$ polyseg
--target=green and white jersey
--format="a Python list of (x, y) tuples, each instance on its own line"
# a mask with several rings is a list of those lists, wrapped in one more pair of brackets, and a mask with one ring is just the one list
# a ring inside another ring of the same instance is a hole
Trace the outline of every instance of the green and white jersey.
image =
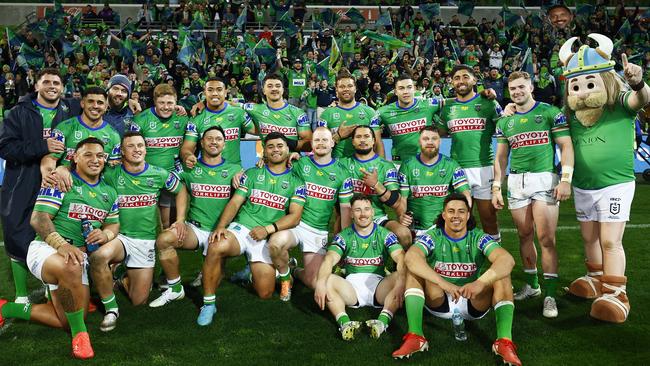
[(42, 118), (43, 128), (43, 140), (51, 137), (52, 122), (55, 117), (57, 113), (57, 108), (49, 108), (44, 106), (40, 104), (34, 99), (32, 102), (39, 112)]
[(302, 68), (299, 72), (293, 68), (285, 69), (283, 73), (284, 73), (287, 79), (288, 85), (288, 98), (300, 98), (302, 94), (305, 90), (307, 85), (308, 76), (306, 71)]
[(493, 162), (492, 136), (495, 131), (496, 121), (502, 114), (502, 109), (496, 101), (483, 98), (477, 93), (473, 98), (462, 103), (456, 99), (447, 99), (441, 111), (441, 121), (439, 127), (449, 133), (452, 141), (451, 158), (459, 163), (464, 168), (469, 168), (491, 166)]
[(234, 221), (250, 229), (257, 226), (265, 226), (275, 222), (288, 213), (291, 204), (295, 203), (301, 206), (305, 206), (306, 194), (304, 181), (290, 168), (280, 174), (276, 174), (270, 171), (267, 166), (260, 168), (255, 167), (247, 170), (240, 179), (240, 185), (234, 192), (246, 199)]
[[(375, 110), (357, 101), (354, 106), (350, 108), (344, 108), (338, 105), (334, 107), (328, 107), (322, 112), (316, 126), (328, 127), (334, 135), (344, 122), (346, 126), (355, 125), (369, 126), (374, 131), (380, 130), (380, 123), (379, 116)], [(354, 153), (354, 148), (352, 145), (351, 136), (346, 139), (339, 142), (335, 147), (332, 154), (336, 158), (351, 157)]]
[(428, 263), (438, 274), (451, 283), (460, 286), (473, 282), (479, 277), (481, 268), (492, 251), (500, 246), (491, 236), (478, 229), (468, 230), (466, 235), (459, 239), (451, 239), (442, 228), (434, 227), (416, 238), (414, 245), (424, 253)]
[(634, 155), (635, 133), (634, 121), (636, 113), (630, 109), (627, 100), (632, 92), (622, 93), (617, 103), (613, 109), (604, 106), (601, 116), (597, 123), (590, 127), (585, 127), (578, 121), (573, 113), (567, 116), (569, 123), (574, 150), (575, 164), (574, 171), (573, 186), (581, 189), (594, 190), (617, 184), (635, 181), (634, 170)]
[(311, 130), (310, 124), (305, 113), (302, 109), (296, 107), (285, 102), (283, 107), (276, 109), (270, 107), (266, 104), (260, 104), (248, 103), (244, 104), (244, 109), (252, 119), (259, 133), (260, 138), (264, 140), (267, 135), (272, 132), (277, 132), (281, 133), (291, 140), (299, 140), (298, 133)]
[(144, 136), (146, 143), (146, 161), (150, 164), (160, 167), (168, 171), (174, 170), (175, 166), (175, 162), (179, 155), (184, 133), (188, 122), (188, 117), (184, 116), (177, 116), (175, 112), (168, 118), (164, 119), (157, 115), (153, 106), (151, 108), (136, 115), (128, 128), (132, 131), (140, 131)]
[[(91, 184), (82, 179), (76, 172), (72, 172), (72, 189), (66, 193), (62, 192), (55, 188), (41, 188), (34, 207), (34, 211), (47, 213), (53, 217), (52, 221), (57, 232), (74, 246), (81, 247), (85, 245), (85, 240), (82, 235), (81, 220), (86, 219), (91, 221), (93, 228), (101, 228), (103, 224), (112, 224), (119, 223), (118, 195), (115, 189), (101, 179), (96, 184)], [(37, 235), (35, 240), (45, 240)]]
[(522, 113), (517, 112), (511, 116), (502, 118), (497, 121), (496, 134), (498, 143), (508, 144), (510, 151), (510, 169), (511, 173), (540, 172), (555, 172), (555, 147), (553, 142), (556, 137), (570, 136), (569, 128), (564, 115), (557, 107), (541, 102), (537, 102), (528, 112)]
[(397, 250), (403, 250), (395, 234), (383, 227), (373, 223), (373, 231), (365, 237), (356, 232), (354, 224), (344, 229), (333, 238), (332, 242), (327, 249), (338, 253), (341, 257), (346, 274), (361, 273), (372, 273), (380, 275), (385, 275), (385, 264), (390, 254)]
[(53, 136), (62, 136), (66, 151), (63, 153), (52, 154), (59, 162), (59, 164), (68, 166), (72, 160), (77, 144), (84, 139), (91, 137), (95, 137), (101, 140), (104, 144), (104, 152), (109, 154), (108, 161), (117, 160), (121, 159), (120, 148), (120, 137), (117, 131), (109, 124), (104, 120), (98, 128), (92, 128), (88, 126), (82, 121), (81, 116), (77, 116), (63, 121), (52, 130)]
[(234, 107), (224, 101), (221, 109), (214, 111), (206, 107), (201, 113), (196, 116), (187, 124), (187, 128), (185, 132), (185, 140), (193, 142), (198, 142), (202, 137), (206, 130), (214, 126), (218, 126), (222, 127), (225, 133), (225, 146), (222, 155), (225, 160), (233, 164), (241, 164), (240, 147), (240, 138), (245, 133), (252, 133), (254, 130), (254, 126), (250, 117), (242, 108)]
[(412, 211), (415, 229), (422, 230), (427, 229), (433, 225), (437, 217), (442, 211), (445, 198), (453, 192), (459, 193), (470, 189), (465, 172), (458, 163), (440, 153), (435, 163), (428, 165), (422, 162), (419, 153), (415, 156), (402, 163), (399, 169), (399, 182), (401, 195), (407, 198), (408, 211)]
[(352, 180), (353, 188), (354, 193), (358, 193), (366, 195), (371, 198), (372, 205), (375, 212), (374, 219), (385, 215), (383, 204), (379, 199), (373, 187), (368, 187), (363, 180), (363, 174), (360, 169), (364, 168), (367, 172), (371, 172), (377, 169), (378, 175), (378, 180), (387, 190), (399, 190), (397, 174), (394, 164), (375, 154), (372, 158), (365, 160), (360, 160), (355, 157), (347, 158), (341, 160), (342, 164), (347, 167), (348, 173)]
[(104, 180), (117, 190), (119, 196), (120, 218), (120, 233), (131, 238), (145, 240), (155, 240), (159, 223), (159, 211), (157, 205), (161, 191), (164, 189), (174, 194), (178, 193), (180, 186), (180, 180), (175, 172), (169, 172), (162, 168), (145, 163), (145, 169), (139, 173), (133, 174), (126, 171), (123, 165), (108, 168), (104, 174)]
[(205, 231), (209, 231), (213, 230), (223, 210), (230, 199), (232, 193), (231, 186), (231, 182), (234, 175), (242, 170), (239, 164), (232, 164), (223, 159), (220, 164), (214, 165), (210, 165), (206, 163), (200, 158), (192, 169), (186, 169), (181, 175), (181, 180), (186, 187), (190, 196), (189, 207), (189, 211), (186, 216), (188, 221)]
[(393, 160), (405, 160), (413, 156), (420, 151), (419, 142), (419, 131), (426, 126), (431, 126), (436, 116), (440, 109), (440, 105), (438, 99), (423, 99), (415, 98), (413, 104), (407, 108), (403, 108), (399, 106), (398, 102), (392, 103), (379, 108), (378, 112), (381, 123), (387, 127), (393, 143), (394, 154), (392, 154)]
[(349, 203), (353, 192), (352, 182), (347, 169), (339, 160), (333, 158), (330, 163), (323, 165), (319, 165), (311, 156), (304, 156), (293, 164), (293, 171), (304, 180), (306, 191), (306, 203), (302, 214), (301, 221), (316, 229), (327, 231), (329, 227), (329, 221), (332, 214), (335, 209), (336, 202), (343, 203)]

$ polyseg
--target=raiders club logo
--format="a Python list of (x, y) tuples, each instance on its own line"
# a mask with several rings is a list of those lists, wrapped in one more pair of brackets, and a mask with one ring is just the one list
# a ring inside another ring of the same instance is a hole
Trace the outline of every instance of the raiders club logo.
[(174, 121), (174, 127), (175, 129), (179, 129), (180, 127), (180, 121)]
[(228, 171), (226, 170), (222, 170), (221, 175), (222, 178), (226, 178), (228, 175)]
[(444, 177), (446, 174), (446, 169), (440, 169), (439, 171), (439, 175), (440, 177)]
[(329, 180), (331, 181), (335, 181), (336, 179), (336, 174), (332, 173), (330, 173), (329, 176)]
[(366, 116), (365, 112), (359, 112), (358, 117), (361, 121), (362, 120), (366, 118)]
[(146, 183), (149, 187), (153, 187), (154, 183), (154, 179), (152, 178), (148, 178), (146, 179)]
[(338, 119), (340, 118), (340, 114), (338, 113), (333, 113), (333, 117), (334, 119)]
[(290, 184), (286, 181), (283, 181), (281, 185), (281, 186), (283, 189), (287, 189), (289, 185)]
[(264, 110), (262, 114), (266, 117), (268, 117), (270, 114), (271, 113), (267, 110)]
[(535, 122), (539, 124), (543, 122), (543, 116), (541, 115), (536, 115), (535, 118)]
[(234, 121), (235, 117), (234, 115), (230, 114), (228, 117), (228, 119), (230, 122)]
[(476, 104), (474, 108), (476, 112), (480, 112), (481, 108), (481, 105), (480, 104)]
[(511, 119), (509, 120), (508, 120), (507, 124), (507, 128), (510, 129), (512, 129), (514, 126), (514, 121), (515, 120)]
[(156, 127), (156, 122), (154, 121), (150, 121), (149, 126), (151, 129), (155, 129)]

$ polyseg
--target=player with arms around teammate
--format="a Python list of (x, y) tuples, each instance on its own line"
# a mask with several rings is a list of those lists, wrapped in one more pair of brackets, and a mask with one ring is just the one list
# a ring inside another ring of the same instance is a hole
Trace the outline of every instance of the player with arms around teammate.
[(326, 108), (321, 115), (317, 124), (331, 129), (336, 145), (332, 154), (336, 158), (350, 157), (355, 152), (351, 142), (351, 134), (355, 127), (359, 125), (370, 126), (373, 130), (375, 134), (375, 144), (374, 149), (380, 157), (385, 157), (383, 142), (381, 138), (381, 130), (378, 116), (374, 110), (366, 105), (355, 100), (355, 96), (357, 91), (356, 81), (353, 75), (346, 70), (341, 70), (337, 75), (335, 84), (336, 88), (337, 102), (336, 106)]
[(331, 131), (325, 127), (317, 127), (313, 134), (313, 156), (304, 156), (293, 164), (293, 171), (304, 180), (306, 189), (306, 202), (299, 225), (294, 228), (273, 234), (268, 242), (270, 254), (274, 264), (280, 275), (280, 282), (281, 286), (280, 299), (284, 301), (289, 301), (291, 293), (291, 277), (288, 265), (289, 257), (289, 250), (297, 245), (302, 245), (304, 269), (298, 269), (294, 272), (309, 288), (314, 288), (317, 273), (323, 259), (328, 238), (330, 216), (335, 209), (338, 201), (344, 226), (348, 226), (350, 222), (350, 206), (349, 201), (352, 196), (352, 182), (346, 167), (339, 160), (332, 157), (333, 140)]
[(287, 137), (277, 132), (271, 132), (266, 137), (264, 143), (265, 166), (248, 169), (242, 177), (239, 186), (221, 214), (215, 230), (210, 234), (208, 251), (202, 269), (203, 275), (204, 305), (201, 309), (197, 322), (202, 327), (210, 324), (216, 311), (216, 290), (221, 280), (225, 258), (246, 254), (251, 267), (253, 287), (260, 298), (267, 299), (272, 296), (275, 286), (275, 272), (267, 244), (268, 237), (274, 233), (295, 227), (299, 223), (305, 202), (305, 190), (304, 181), (288, 167), (289, 149)]
[(569, 198), (571, 189), (569, 174), (564, 174), (560, 182), (555, 172), (555, 143), (560, 147), (562, 169), (564, 173), (573, 171), (573, 148), (565, 115), (557, 108), (545, 103), (535, 101), (532, 96), (533, 87), (530, 76), (527, 72), (516, 71), (509, 76), (508, 85), (510, 96), (516, 106), (516, 114), (501, 118), (497, 123), (496, 132), (498, 145), (494, 165), (494, 181), (492, 187), (492, 203), (496, 209), (504, 208), (501, 187), (510, 153), (510, 173), (508, 177), (508, 205), (518, 232), (522, 262), (526, 280), (524, 287), (514, 295), (515, 300), (520, 300), (541, 295), (537, 274), (537, 250), (533, 241), (535, 230), (541, 247), (544, 282), (544, 297), (543, 316), (550, 318), (557, 317), (558, 313), (555, 297), (558, 279), (558, 260), (555, 237), (559, 212), (559, 202)]
[(156, 239), (156, 246), (159, 252), (160, 263), (165, 273), (169, 287), (160, 297), (150, 303), (149, 307), (160, 307), (174, 300), (182, 299), (185, 295), (181, 280), (179, 268), (179, 260), (175, 249), (195, 250), (202, 247), (203, 255), (207, 253), (209, 237), (226, 205), (231, 197), (231, 182), (234, 176), (242, 170), (239, 164), (231, 164), (222, 157), (226, 142), (226, 134), (220, 126), (212, 126), (202, 132), (201, 145), (201, 156), (192, 168), (181, 173), (181, 179), (183, 183), (176, 197), (177, 218), (170, 228), (162, 232)]
[(141, 305), (147, 301), (152, 283), (155, 260), (155, 241), (159, 223), (157, 203), (163, 189), (175, 194), (180, 190), (180, 180), (175, 173), (145, 162), (146, 150), (146, 142), (141, 133), (136, 131), (127, 131), (122, 138), (122, 164), (107, 170), (104, 175), (105, 181), (117, 190), (119, 196), (120, 218), (120, 234), (113, 240), (99, 248), (90, 258), (92, 278), (106, 310), (106, 314), (100, 326), (100, 330), (109, 331), (115, 329), (119, 313), (119, 309), (113, 289), (113, 280), (109, 264), (124, 262), (128, 281), (123, 282), (126, 292), (134, 305)]
[(452, 141), (451, 158), (460, 164), (465, 171), (471, 189), (473, 200), (473, 205), (477, 207), (483, 230), (491, 235), (498, 242), (500, 238), (497, 221), (496, 210), (491, 202), (491, 186), (493, 179), (493, 160), (492, 137), (495, 131), (496, 121), (502, 114), (502, 110), (498, 103), (483, 96), (474, 91), (477, 80), (471, 67), (464, 65), (457, 65), (451, 72), (452, 82), (456, 95), (456, 99), (446, 99), (441, 112), (441, 121), (439, 127), (443, 134), (449, 134)]
[(464, 170), (453, 160), (439, 153), (440, 137), (438, 130), (435, 126), (428, 126), (421, 129), (419, 135), (420, 152), (415, 156), (404, 161), (400, 167), (399, 172), (400, 189), (404, 206), (407, 207), (408, 213), (401, 215), (400, 220), (401, 224), (414, 229), (416, 236), (431, 228), (434, 224), (443, 207), (443, 203), (446, 197), (453, 192), (462, 193), (471, 205), (471, 197), (470, 190)]
[[(6, 318), (16, 318), (34, 321), (57, 328), (70, 328), (72, 336), (72, 357), (84, 359), (92, 358), (94, 354), (84, 320), (90, 295), (87, 268), (86, 244), (96, 244), (103, 245), (116, 236), (119, 229), (119, 220), (117, 196), (115, 189), (110, 186), (100, 177), (106, 158), (102, 141), (92, 137), (80, 141), (73, 156), (72, 188), (67, 194), (55, 188), (41, 188), (31, 218), (31, 224), (37, 234), (36, 239), (30, 244), (27, 256), (27, 263), (32, 274), (48, 286), (52, 301), (44, 304), (26, 304), (8, 303), (0, 298), (0, 328)], [(82, 220), (89, 220), (94, 228), (85, 238), (82, 234)]]
[[(353, 156), (342, 160), (343, 164), (348, 167), (348, 173), (352, 179), (354, 193), (364, 194), (370, 197), (374, 212), (374, 221), (381, 226), (385, 227), (397, 235), (400, 244), (404, 247), (408, 247), (412, 241), (410, 230), (395, 220), (389, 220), (383, 205), (393, 208), (399, 216), (405, 212), (404, 202), (400, 198), (397, 172), (393, 164), (376, 154), (373, 149), (375, 145), (375, 138), (374, 131), (368, 126), (357, 126), (352, 133), (352, 142), (355, 152)], [(342, 227), (346, 228), (346, 223), (342, 221)]]
[[(337, 320), (343, 340), (353, 340), (362, 323), (351, 320), (345, 310), (346, 306), (355, 308), (367, 306), (383, 307), (378, 318), (369, 320), (365, 323), (370, 329), (372, 338), (378, 339), (387, 328), (396, 310), (401, 306), (405, 277), (405, 271), (403, 267), (404, 251), (394, 234), (373, 221), (374, 214), (371, 199), (363, 195), (355, 195), (351, 201), (353, 224), (335, 236), (319, 269), (314, 298), (322, 311), (326, 306)], [(389, 256), (393, 259), (397, 266), (397, 271), (385, 277), (385, 264)], [(344, 278), (332, 273), (332, 268), (342, 260), (347, 276)]]
[[(187, 116), (180, 116), (175, 112), (177, 104), (177, 97), (176, 90), (168, 84), (160, 84), (154, 88), (153, 94), (154, 106), (136, 115), (129, 127), (129, 131), (140, 131), (146, 140), (146, 162), (164, 169), (169, 172), (175, 171), (179, 174), (182, 169), (179, 158), (180, 148), (188, 121)], [(172, 202), (172, 196), (167, 192), (162, 192), (159, 203), (163, 228), (170, 227), (170, 214)]]
[[(512, 338), (512, 325), (514, 310), (513, 297), (510, 274), (515, 262), (512, 256), (489, 235), (475, 228), (476, 224), (471, 215), (471, 209), (466, 198), (459, 194), (452, 194), (445, 199), (443, 211), (438, 218), (436, 226), (417, 238), (415, 243), (408, 251), (405, 257), (405, 261), (408, 271), (404, 301), (408, 323), (408, 332), (401, 347), (392, 354), (394, 358), (410, 357), (413, 353), (428, 350), (428, 344), (422, 329), (423, 308), (436, 317), (451, 319), (454, 312), (458, 312), (466, 320), (476, 320), (485, 316), (492, 306), (496, 311), (497, 340), (493, 343), (492, 350), (501, 357), (505, 363), (512, 365), (521, 365)], [(484, 264), (489, 266), (485, 272), (479, 276)]]
[(267, 74), (263, 81), (263, 93), (267, 103), (260, 104), (246, 103), (243, 107), (253, 121), (262, 141), (265, 141), (268, 134), (272, 132), (277, 132), (286, 136), (289, 144), (290, 151), (294, 151), (298, 152), (302, 151), (307, 152), (311, 151), (311, 145), (312, 131), (307, 116), (304, 111), (288, 103), (283, 99), (284, 87), (282, 77), (276, 74)]

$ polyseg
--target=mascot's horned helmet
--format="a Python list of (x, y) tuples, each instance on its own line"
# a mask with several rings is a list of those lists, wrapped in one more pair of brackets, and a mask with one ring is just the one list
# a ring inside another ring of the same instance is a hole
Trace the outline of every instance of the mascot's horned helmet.
[(563, 74), (567, 79), (587, 74), (598, 73), (613, 70), (615, 62), (611, 60), (611, 56), (613, 49), (613, 43), (611, 39), (604, 35), (596, 33), (592, 33), (587, 36), (598, 43), (598, 47), (594, 49), (586, 45), (582, 45), (576, 53), (572, 53), (572, 46), (578, 38), (574, 37), (567, 40), (562, 46), (559, 52), (559, 58), (565, 66)]

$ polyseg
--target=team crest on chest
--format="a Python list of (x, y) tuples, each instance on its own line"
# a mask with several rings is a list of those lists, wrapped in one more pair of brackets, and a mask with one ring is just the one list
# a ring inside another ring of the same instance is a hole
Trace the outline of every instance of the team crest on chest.
[(507, 128), (510, 129), (512, 129), (514, 126), (514, 121), (515, 120), (511, 119), (509, 120), (508, 120), (507, 124)]
[(124, 177), (120, 176), (119, 175), (118, 181), (118, 185), (123, 186), (126, 184)]
[(152, 178), (147, 178), (146, 181), (147, 186), (152, 187), (153, 187), (154, 183), (154, 179)]
[(365, 112), (361, 111), (363, 112), (359, 112), (358, 114), (358, 118), (362, 120), (366, 118), (366, 116)]
[(103, 192), (101, 193), (102, 199), (104, 202), (108, 202), (109, 200), (108, 194)]
[(258, 175), (257, 179), (259, 182), (263, 182), (264, 180), (264, 175)]
[(262, 114), (267, 117), (271, 114), (270, 113), (268, 110), (264, 110)]
[(330, 173), (329, 176), (329, 180), (331, 181), (335, 181), (336, 179), (336, 174), (334, 173)]
[(444, 169), (440, 169), (439, 171), (439, 175), (440, 177), (444, 177), (446, 174), (446, 169), (442, 168)]
[(392, 111), (390, 114), (391, 117), (395, 117), (397, 113), (398, 112)]
[(228, 175), (228, 171), (226, 170), (222, 170), (221, 175), (222, 178), (226, 178)]
[(228, 117), (228, 121), (232, 122), (233, 120), (234, 122), (235, 116), (231, 114), (230, 114)]
[(290, 184), (286, 181), (283, 181), (281, 185), (281, 186), (283, 189), (287, 189), (289, 185)]
[(543, 116), (541, 115), (536, 115), (535, 118), (535, 122), (539, 124), (543, 122)]
[(480, 112), (481, 108), (481, 105), (480, 104), (476, 104), (474, 108), (476, 110), (474, 111)]
[(338, 119), (340, 118), (340, 114), (338, 113), (333, 113), (333, 117), (334, 119)]
[(196, 167), (195, 171), (196, 175), (202, 175), (202, 168), (200, 167)]
[(174, 126), (175, 129), (179, 129), (180, 127), (180, 121), (177, 121), (177, 120), (173, 122)]

